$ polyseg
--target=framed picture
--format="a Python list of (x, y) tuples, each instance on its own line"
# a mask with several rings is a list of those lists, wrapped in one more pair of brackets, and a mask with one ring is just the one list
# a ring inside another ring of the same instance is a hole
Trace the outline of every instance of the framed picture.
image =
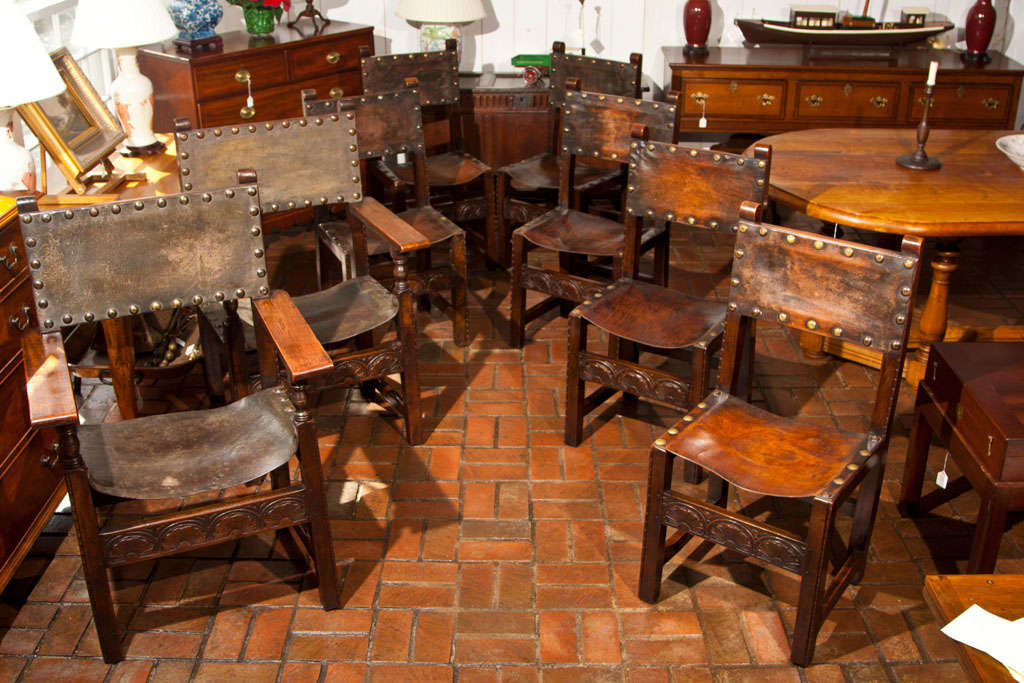
[(86, 188), (83, 178), (92, 168), (105, 159), (126, 136), (119, 121), (110, 113), (93, 86), (66, 48), (60, 48), (50, 55), (58, 71), (67, 85), (66, 91), (54, 97), (18, 106), (17, 111), (66, 178), (75, 193), (83, 193)]

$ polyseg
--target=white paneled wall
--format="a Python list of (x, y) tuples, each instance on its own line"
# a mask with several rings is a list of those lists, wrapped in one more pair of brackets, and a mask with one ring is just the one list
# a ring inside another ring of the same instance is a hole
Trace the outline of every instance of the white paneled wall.
[[(580, 0), (483, 0), (489, 17), (465, 27), (462, 66), (465, 71), (511, 71), (510, 58), (518, 53), (547, 52), (554, 40), (564, 40), (570, 49), (578, 48), (584, 34), (588, 54), (623, 60), (633, 51), (644, 52), (644, 71), (654, 84), (662, 84), (666, 78), (660, 47), (683, 44), (682, 15), (685, 0), (586, 0), (582, 8), (582, 34)], [(415, 51), (418, 44), (416, 28), (393, 13), (398, 0), (319, 0), (320, 9), (353, 22), (374, 25), (377, 53)], [(740, 45), (743, 38), (732, 22), (736, 17), (787, 18), (790, 3), (778, 0), (710, 0), (714, 11), (710, 44), (728, 46)], [(1024, 1), (994, 0), (1001, 16), (992, 48), (1003, 51), (1024, 61)], [(975, 0), (871, 0), (870, 14), (885, 19), (898, 19), (902, 6), (928, 6), (935, 18), (946, 17), (962, 28), (967, 10)], [(858, 12), (863, 8), (863, 0), (796, 0), (796, 4), (838, 4), (841, 9)], [(232, 29), (241, 27), (241, 10), (225, 3), (225, 24)], [(293, 0), (292, 16), (304, 6), (303, 0)]]

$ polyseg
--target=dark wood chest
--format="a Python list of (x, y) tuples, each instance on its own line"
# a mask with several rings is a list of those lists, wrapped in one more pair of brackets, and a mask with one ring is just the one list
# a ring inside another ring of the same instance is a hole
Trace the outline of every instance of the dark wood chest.
[(0, 425), (0, 591), (6, 585), (40, 533), (64, 494), (62, 473), (53, 450), (54, 436), (50, 430), (38, 431), (30, 427), (20, 340), (22, 330), (35, 324), (35, 310), (19, 225), (11, 202), (6, 202), (0, 209), (0, 405), (3, 409)]
[[(172, 132), (174, 118), (189, 117), (196, 128), (293, 117), (300, 113), (300, 90), (311, 88), (322, 98), (362, 94), (359, 47), (365, 45), (373, 52), (373, 28), (368, 26), (332, 21), (319, 36), (281, 26), (266, 38), (255, 38), (242, 31), (223, 33), (223, 51), (189, 55), (178, 52), (171, 43), (140, 48), (138, 54), (140, 70), (152, 80), (154, 89), (154, 131)], [(253, 99), (251, 108), (246, 104), (250, 91)]]
[(1024, 343), (941, 343), (933, 345), (924, 379), (957, 438), (995, 481), (1024, 481)]

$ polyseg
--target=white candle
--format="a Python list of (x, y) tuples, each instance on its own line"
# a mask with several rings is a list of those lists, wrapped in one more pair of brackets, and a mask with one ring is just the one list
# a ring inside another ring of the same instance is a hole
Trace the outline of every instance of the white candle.
[(927, 80), (926, 85), (930, 86), (934, 86), (936, 82), (936, 77), (939, 65), (938, 61), (931, 61), (930, 63), (928, 76)]

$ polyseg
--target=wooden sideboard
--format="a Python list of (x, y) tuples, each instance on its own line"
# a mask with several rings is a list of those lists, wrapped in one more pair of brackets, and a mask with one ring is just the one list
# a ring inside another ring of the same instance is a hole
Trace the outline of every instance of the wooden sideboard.
[(12, 199), (0, 197), (0, 340), (0, 405), (4, 406), (0, 434), (0, 591), (7, 584), (64, 495), (63, 476), (52, 447), (56, 439), (50, 430), (38, 431), (30, 428), (20, 340), (22, 330), (35, 325), (35, 310), (22, 239)]
[(683, 128), (697, 131), (702, 99), (706, 108), (707, 130), (764, 134), (820, 127), (893, 127), (916, 126), (922, 113), (925, 80), (930, 60), (940, 61), (940, 69), (929, 121), (936, 128), (1013, 129), (1020, 98), (1024, 65), (995, 52), (990, 63), (981, 67), (966, 64), (951, 50), (911, 49), (897, 51), (885, 58), (852, 57), (788, 47), (714, 48), (704, 57), (684, 55), (680, 46), (662, 48), (667, 66), (667, 98), (683, 91)]
[[(314, 88), (319, 97), (362, 94), (359, 47), (364, 45), (373, 51), (373, 28), (368, 26), (333, 21), (319, 34), (279, 26), (269, 37), (258, 38), (241, 31), (223, 33), (223, 50), (189, 55), (177, 51), (170, 42), (141, 48), (137, 51), (140, 70), (152, 80), (154, 89), (154, 131), (172, 132), (174, 118), (190, 117), (195, 128), (294, 117), (300, 114), (300, 90)], [(247, 96), (251, 86), (253, 106), (247, 109)]]

